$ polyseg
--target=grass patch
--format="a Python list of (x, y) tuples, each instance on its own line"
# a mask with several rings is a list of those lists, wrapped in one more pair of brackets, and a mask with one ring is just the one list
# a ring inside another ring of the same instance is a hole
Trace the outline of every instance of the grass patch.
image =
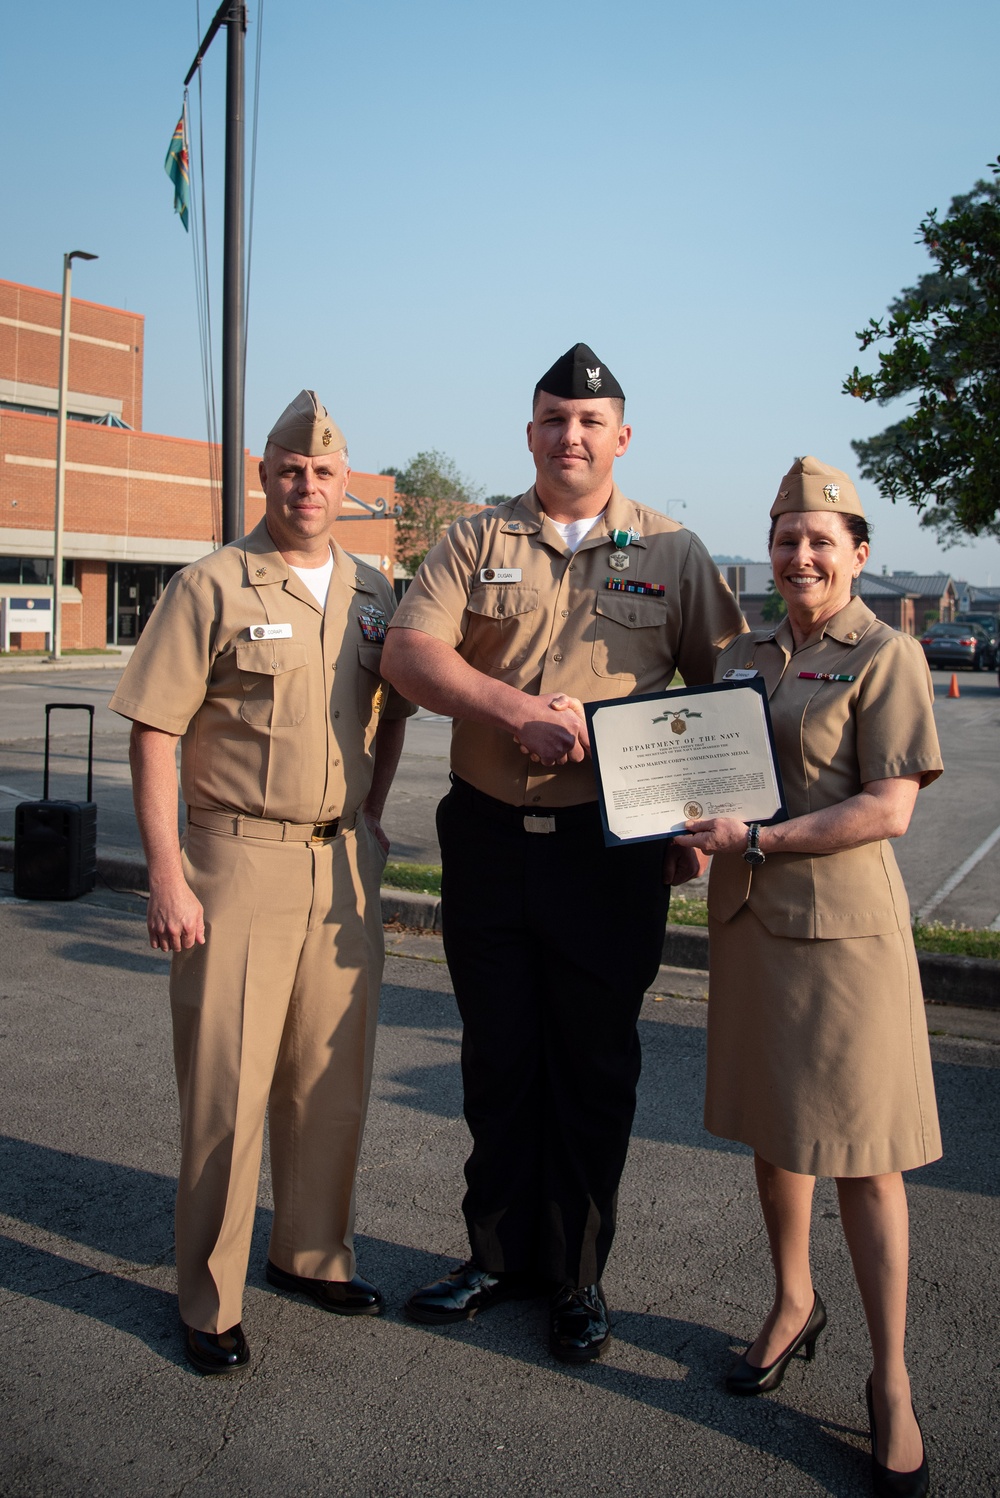
[[(915, 921), (913, 925), (914, 942), (919, 951), (1000, 960), (1000, 932), (931, 923), (925, 924)], [(707, 904), (705, 898), (690, 898), (674, 895), (671, 900), (669, 919), (672, 924), (703, 927), (708, 925)]]
[(382, 878), (383, 886), (394, 889), (431, 894), (440, 897), (441, 891), (441, 866), (391, 862), (387, 863)]
[(982, 930), (932, 923), (925, 925), (916, 920), (913, 924), (914, 942), (919, 951), (1000, 960), (1000, 931)]
[(671, 924), (702, 927), (707, 927), (708, 921), (707, 902), (705, 898), (679, 896), (672, 893), (668, 919)]
[[(934, 924), (913, 923), (914, 944), (920, 951), (1000, 960), (1000, 932)], [(432, 894), (441, 897), (441, 866), (388, 862), (381, 882), (388, 888)], [(705, 928), (708, 924), (707, 901), (702, 897), (690, 897), (674, 894), (671, 899), (669, 919), (671, 924)]]

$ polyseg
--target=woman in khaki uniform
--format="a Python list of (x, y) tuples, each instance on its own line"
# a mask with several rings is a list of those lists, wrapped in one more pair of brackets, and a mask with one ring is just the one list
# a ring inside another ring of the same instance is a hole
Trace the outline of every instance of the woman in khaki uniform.
[(709, 889), (710, 983), (706, 1125), (713, 1133), (754, 1147), (757, 1182), (776, 1278), (775, 1300), (758, 1336), (726, 1378), (731, 1393), (758, 1394), (777, 1387), (792, 1356), (801, 1348), (810, 1359), (827, 1314), (810, 1281), (809, 1232), (815, 1175), (836, 1177), (843, 1224), (874, 1348), (868, 1394), (876, 1493), (922, 1496), (928, 1489), (927, 1467), (904, 1360), (908, 1243), (907, 1208), (901, 1172), (936, 1159), (941, 1152), (924, 1011), (906, 896), (888, 839), (905, 833), (918, 790), (942, 773), (929, 675), (918, 643), (878, 621), (850, 588), (868, 558), (868, 525), (847, 475), (807, 457), (785, 475), (773, 506), (769, 546), (776, 588), (787, 604), (787, 617), (772, 633), (737, 638), (719, 658), (716, 679), (764, 677), (790, 820), (759, 829), (731, 819), (692, 822), (678, 842), (715, 855)]

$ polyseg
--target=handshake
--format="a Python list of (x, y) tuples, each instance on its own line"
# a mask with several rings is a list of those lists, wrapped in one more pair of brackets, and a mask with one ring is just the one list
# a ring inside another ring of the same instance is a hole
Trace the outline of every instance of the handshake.
[(522, 693), (524, 715), (513, 735), (523, 754), (530, 756), (532, 761), (547, 766), (563, 765), (569, 762), (581, 762), (591, 750), (583, 705), (579, 700), (561, 693), (538, 696)]

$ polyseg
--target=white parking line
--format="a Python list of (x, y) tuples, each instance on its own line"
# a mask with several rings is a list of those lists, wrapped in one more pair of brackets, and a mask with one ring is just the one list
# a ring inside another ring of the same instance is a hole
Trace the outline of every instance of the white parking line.
[[(940, 888), (917, 913), (916, 920), (925, 921), (928, 917), (964, 879), (971, 871), (992, 849), (1000, 839), (1000, 827), (997, 827), (983, 843), (954, 871)], [(1000, 929), (995, 921), (993, 929)]]
[(19, 800), (26, 799), (27, 793), (23, 791), (12, 788), (5, 785), (0, 785), (0, 793)]

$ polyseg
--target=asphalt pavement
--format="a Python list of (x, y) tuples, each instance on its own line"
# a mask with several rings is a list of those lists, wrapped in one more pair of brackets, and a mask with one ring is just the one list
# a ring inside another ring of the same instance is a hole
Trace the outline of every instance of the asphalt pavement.
[[(0, 875), (3, 1136), (0, 1140), (0, 1293), (4, 1330), (0, 1493), (15, 1498), (258, 1495), (495, 1498), (523, 1495), (804, 1498), (869, 1492), (863, 1388), (869, 1365), (861, 1311), (840, 1232), (832, 1183), (819, 1183), (814, 1223), (814, 1275), (831, 1317), (812, 1364), (796, 1359), (775, 1395), (735, 1401), (720, 1386), (728, 1361), (754, 1334), (770, 1299), (766, 1252), (747, 1151), (712, 1138), (700, 1127), (705, 1007), (697, 998), (674, 997), (670, 974), (646, 1000), (641, 1019), (644, 1065), (633, 1144), (621, 1194), (618, 1237), (605, 1279), (615, 1337), (603, 1362), (580, 1369), (555, 1363), (546, 1352), (544, 1302), (505, 1304), (474, 1322), (436, 1331), (407, 1323), (399, 1309), (408, 1292), (464, 1254), (459, 1204), (468, 1138), (461, 1116), (458, 1021), (437, 939), (391, 935), (371, 1109), (359, 1182), (358, 1267), (382, 1286), (390, 1310), (380, 1319), (343, 1320), (269, 1289), (263, 1275), (272, 1199), (265, 1163), (243, 1318), (254, 1356), (249, 1371), (228, 1381), (200, 1379), (181, 1357), (173, 1290), (172, 1205), (178, 1154), (164, 959), (147, 947), (142, 902), (100, 891), (66, 904), (14, 901)], [(998, 1491), (997, 1339), (1000, 1045), (963, 1038), (947, 1011), (937, 1011), (933, 1044), (945, 1159), (909, 1176), (912, 1235), (910, 1367), (936, 1494), (980, 1498)]]
[[(1000, 741), (1000, 695), (995, 674), (959, 673), (960, 698), (947, 698), (950, 673), (935, 671), (935, 713), (947, 772), (919, 796), (909, 832), (894, 845), (915, 914), (946, 923), (1000, 929), (1000, 777), (997, 766), (997, 746)], [(52, 669), (39, 664), (0, 671), (0, 840), (13, 838), (14, 808), (19, 800), (41, 796), (45, 702), (92, 702), (95, 706), (95, 798), (98, 803), (98, 850), (107, 855), (139, 856), (141, 849), (132, 808), (127, 749), (129, 725), (106, 707), (121, 669), (112, 660), (102, 667)], [(408, 724), (406, 746), (386, 809), (385, 824), (393, 843), (393, 858), (437, 864), (440, 860), (433, 811), (447, 787), (450, 721), (421, 710)], [(51, 795), (79, 799), (85, 787), (86, 720), (83, 714), (57, 712), (52, 715), (53, 749)]]

